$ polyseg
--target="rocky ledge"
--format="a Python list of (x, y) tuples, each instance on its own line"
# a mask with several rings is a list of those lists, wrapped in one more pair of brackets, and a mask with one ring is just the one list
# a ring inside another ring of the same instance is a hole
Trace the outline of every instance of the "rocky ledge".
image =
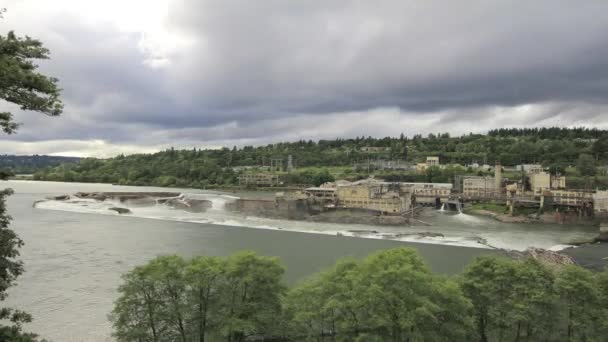
[(558, 252), (547, 250), (541, 248), (537, 248), (531, 247), (522, 252), (516, 251), (507, 251), (508, 255), (514, 258), (520, 259), (527, 258), (532, 258), (541, 262), (552, 265), (571, 265), (575, 264), (574, 260), (570, 256), (562, 254)]
[(108, 208), (108, 210), (116, 211), (119, 214), (129, 214), (131, 213), (130, 209), (118, 207), (110, 207), (112, 208)]
[(141, 200), (161, 198), (168, 198), (177, 197), (182, 194), (175, 192), (79, 192), (73, 195), (79, 198), (95, 199), (96, 200), (102, 201), (110, 199), (117, 200), (121, 202), (125, 202), (131, 200)]

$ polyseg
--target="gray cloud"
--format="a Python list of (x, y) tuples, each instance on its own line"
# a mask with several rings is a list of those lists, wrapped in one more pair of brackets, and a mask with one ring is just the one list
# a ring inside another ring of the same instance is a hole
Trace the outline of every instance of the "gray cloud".
[[(360, 135), (413, 134), (445, 130), (455, 133), (484, 130), (500, 126), (559, 125), (593, 125), (606, 128), (608, 120), (603, 118), (608, 104), (608, 42), (604, 37), (608, 30), (607, 1), (475, 1), (451, 4), (441, 1), (263, 1), (209, 1), (177, 0), (170, 2), (164, 29), (190, 42), (151, 62), (149, 52), (142, 48), (142, 34), (124, 31), (103, 22), (90, 22), (61, 7), (50, 13), (19, 11), (18, 2), (12, 2), (21, 18), (6, 17), (7, 26), (41, 39), (51, 49), (53, 60), (40, 64), (43, 70), (60, 78), (67, 110), (62, 118), (41, 118), (31, 113), (17, 113), (24, 125), (18, 135), (1, 138), (7, 152), (28, 150), (21, 143), (55, 141), (50, 152), (62, 152), (60, 141), (105, 141), (105, 145), (71, 144), (62, 151), (103, 155), (123, 149), (130, 152), (174, 145), (208, 146), (265, 143), (270, 141)], [(157, 61), (161, 67), (149, 67)]]

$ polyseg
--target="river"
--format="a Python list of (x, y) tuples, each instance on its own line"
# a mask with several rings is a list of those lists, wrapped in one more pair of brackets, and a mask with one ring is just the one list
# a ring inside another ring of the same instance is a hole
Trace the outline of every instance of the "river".
[[(120, 275), (158, 255), (177, 254), (187, 257), (198, 255), (227, 255), (242, 249), (253, 250), (261, 254), (280, 257), (287, 269), (286, 281), (291, 284), (331, 265), (343, 256), (364, 256), (376, 250), (401, 246), (416, 248), (434, 271), (446, 274), (457, 274), (475, 256), (495, 252), (486, 245), (522, 250), (530, 245), (558, 249), (570, 242), (591, 237), (596, 233), (591, 227), (575, 226), (500, 224), (490, 219), (450, 213), (432, 213), (424, 219), (432, 223), (432, 227), (391, 228), (311, 223), (243, 217), (221, 211), (221, 203), (229, 200), (236, 195), (197, 190), (118, 186), (94, 184), (21, 181), (6, 181), (0, 186), (14, 188), (15, 194), (9, 198), (9, 213), (15, 218), (11, 226), (26, 243), (21, 252), (26, 271), (12, 290), (6, 303), (27, 311), (34, 316), (34, 322), (27, 325), (27, 329), (53, 341), (111, 341), (111, 329), (107, 317), (117, 296), (116, 288), (120, 283)], [(173, 190), (213, 200), (214, 208), (203, 214), (194, 214), (166, 208), (132, 208), (133, 214), (120, 216), (98, 203), (47, 201), (33, 206), (34, 202), (52, 195), (70, 194), (79, 191), (168, 191)], [(607, 254), (604, 244), (570, 250), (587, 263), (594, 264)], [(444, 237), (427, 237), (414, 234), (421, 231), (445, 234)], [(375, 230), (369, 233), (353, 232), (348, 230)], [(358, 236), (336, 236), (337, 232)], [(411, 235), (395, 237), (397, 232)], [(386, 239), (392, 236), (399, 241)]]

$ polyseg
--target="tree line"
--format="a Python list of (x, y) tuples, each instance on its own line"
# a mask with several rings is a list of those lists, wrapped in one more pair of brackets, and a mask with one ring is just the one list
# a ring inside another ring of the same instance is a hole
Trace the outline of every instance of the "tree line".
[(560, 266), (548, 265), (533, 259), (518, 260), (494, 255), (481, 256), (470, 263), (461, 275), (451, 278), (432, 273), (414, 249), (397, 248), (376, 252), (362, 259), (343, 259), (331, 267), (292, 287), (286, 286), (282, 278), (285, 269), (277, 258), (259, 256), (252, 252), (241, 252), (228, 257), (197, 257), (187, 260), (175, 255), (158, 257), (124, 275), (119, 298), (110, 317), (114, 328), (114, 336), (119, 342), (163, 341), (419, 341), (605, 341), (608, 334), (608, 271), (596, 273), (574, 265)]
[[(128, 185), (183, 186), (202, 188), (213, 185), (238, 185), (238, 174), (248, 172), (244, 167), (269, 167), (271, 159), (281, 158), (284, 165), (291, 154), (296, 168), (309, 167), (351, 166), (376, 159), (402, 160), (413, 163), (424, 161), (427, 156), (439, 156), (441, 163), (452, 163), (464, 165), (474, 162), (492, 164), (498, 160), (504, 165), (513, 165), (525, 163), (540, 163), (554, 170), (564, 170), (570, 166), (575, 166), (581, 154), (589, 157), (594, 166), (608, 164), (608, 131), (576, 128), (548, 128), (544, 129), (490, 131), (488, 135), (474, 134), (452, 137), (448, 134), (430, 134), (426, 137), (416, 135), (410, 138), (404, 136), (379, 138), (363, 137), (344, 139), (279, 143), (256, 147), (250, 146), (205, 150), (199, 149), (181, 150), (171, 149), (151, 154), (120, 155), (109, 159), (84, 159), (77, 163), (46, 168), (36, 173), (35, 178), (41, 180), (90, 182), (101, 182)], [(312, 175), (301, 175), (297, 172), (288, 178), (295, 183), (316, 177)], [(371, 151), (365, 147), (375, 147), (380, 148)]]

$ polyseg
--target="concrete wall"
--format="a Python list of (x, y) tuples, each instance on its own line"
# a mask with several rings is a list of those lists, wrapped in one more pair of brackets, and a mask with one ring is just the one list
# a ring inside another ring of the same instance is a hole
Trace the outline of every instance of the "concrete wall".
[(463, 192), (464, 196), (477, 197), (493, 196), (499, 193), (495, 190), (495, 181), (494, 177), (464, 177), (463, 180)]
[(594, 210), (597, 213), (601, 213), (608, 214), (608, 191), (598, 191), (592, 196), (593, 200)]
[(540, 195), (545, 190), (551, 189), (551, 178), (549, 173), (543, 172), (538, 172), (536, 173), (531, 173), (529, 176), (531, 188), (535, 195)]

